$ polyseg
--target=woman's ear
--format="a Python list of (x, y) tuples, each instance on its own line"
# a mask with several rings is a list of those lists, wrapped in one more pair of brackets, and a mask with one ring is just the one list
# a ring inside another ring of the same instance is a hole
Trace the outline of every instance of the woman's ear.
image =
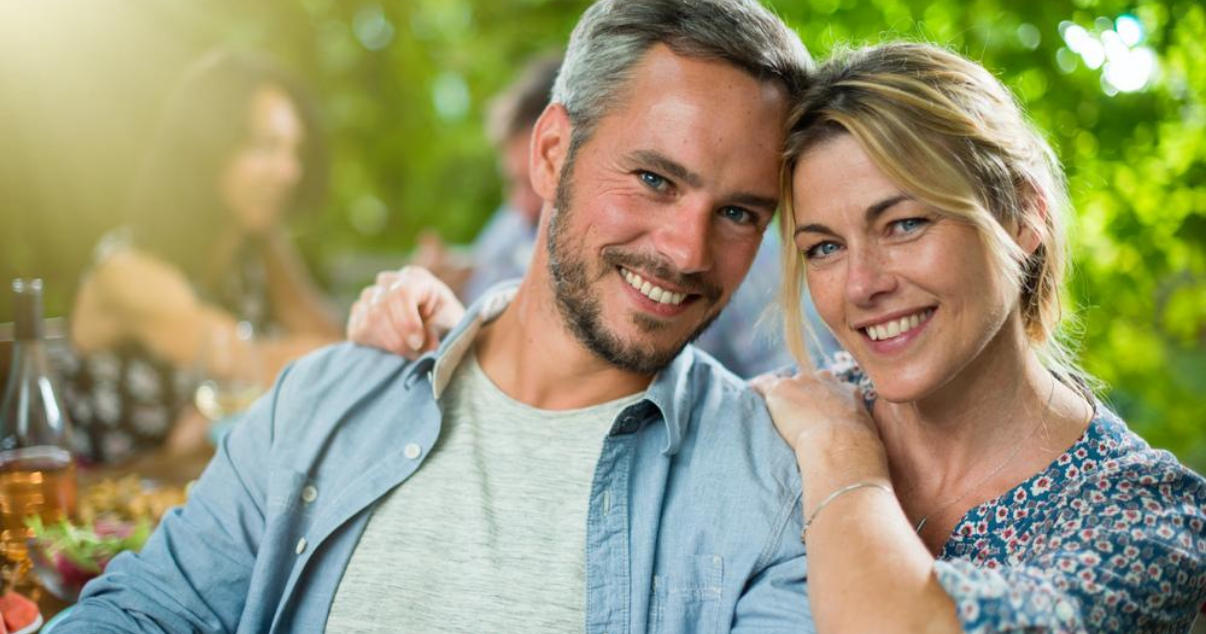
[(572, 129), (568, 113), (563, 105), (553, 102), (544, 111), (533, 128), (530, 152), (530, 177), (534, 191), (548, 204), (554, 203), (562, 169), (571, 143)]
[(1026, 191), (1023, 192), (1024, 204), (1015, 239), (1026, 254), (1033, 254), (1042, 245), (1045, 237), (1049, 210), (1046, 197), (1032, 187), (1026, 187)]

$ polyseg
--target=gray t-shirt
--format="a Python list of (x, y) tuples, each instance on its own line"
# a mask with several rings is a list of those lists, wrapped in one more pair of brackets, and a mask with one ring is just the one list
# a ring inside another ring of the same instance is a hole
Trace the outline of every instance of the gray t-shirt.
[(585, 630), (585, 538), (591, 481), (604, 438), (621, 411), (643, 395), (637, 394), (589, 408), (566, 411), (539, 410), (509, 398), (483, 372), (471, 350), (457, 368), (440, 400), (445, 415), (438, 443), (417, 473), (385, 498), (370, 519), (338, 587), (326, 626), (328, 632), (564, 633)]

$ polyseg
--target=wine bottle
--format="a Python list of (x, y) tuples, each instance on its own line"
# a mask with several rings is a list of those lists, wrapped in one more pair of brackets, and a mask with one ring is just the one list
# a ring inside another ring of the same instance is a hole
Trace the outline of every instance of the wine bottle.
[(71, 426), (48, 364), (43, 333), (41, 280), (16, 279), (13, 283), (14, 339), (10, 372), (0, 409), (0, 546), (9, 561), (24, 564), (27, 560), (27, 541), (32, 535), (26, 524), (28, 518), (37, 514), (45, 524), (68, 518), (75, 511), (77, 488), (75, 468), (70, 449)]

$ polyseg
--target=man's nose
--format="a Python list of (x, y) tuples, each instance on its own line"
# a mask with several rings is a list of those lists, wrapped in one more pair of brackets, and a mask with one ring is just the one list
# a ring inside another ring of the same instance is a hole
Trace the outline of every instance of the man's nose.
[(713, 223), (713, 214), (710, 207), (702, 203), (685, 204), (673, 214), (667, 215), (657, 231), (656, 247), (661, 254), (671, 261), (680, 273), (688, 274), (709, 270), (712, 266), (711, 230)]

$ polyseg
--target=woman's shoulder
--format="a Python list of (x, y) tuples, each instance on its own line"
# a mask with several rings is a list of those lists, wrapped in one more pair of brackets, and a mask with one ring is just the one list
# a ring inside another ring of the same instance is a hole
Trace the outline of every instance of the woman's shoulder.
[(1154, 530), (1160, 539), (1189, 539), (1206, 545), (1206, 479), (1182, 464), (1170, 452), (1152, 447), (1128, 427), (1123, 419), (1098, 400), (1095, 415), (1083, 437), (1056, 460), (1047, 473), (1053, 485), (1054, 505), (1060, 510), (1053, 518), (1053, 529), (1072, 521), (1072, 528), (1095, 526), (1127, 532), (1142, 526), (1144, 531)]
[(839, 350), (821, 360), (818, 369), (828, 371), (840, 380), (861, 389), (865, 403), (870, 407), (877, 397), (874, 386), (868, 376), (850, 353), (843, 350)]
[(1153, 447), (1131, 429), (1121, 417), (1102, 401), (1095, 400), (1095, 414), (1083, 438), (1065, 453), (1061, 460), (1067, 464), (1079, 459), (1086, 476), (1127, 481), (1142, 484), (1180, 480), (1206, 492), (1206, 479), (1182, 464), (1171, 452)]
[(128, 244), (114, 244), (98, 247), (98, 256), (82, 285), (95, 294), (105, 305), (119, 313), (141, 313), (159, 308), (191, 304), (195, 302), (195, 294), (188, 280), (183, 273), (169, 263), (154, 255)]

